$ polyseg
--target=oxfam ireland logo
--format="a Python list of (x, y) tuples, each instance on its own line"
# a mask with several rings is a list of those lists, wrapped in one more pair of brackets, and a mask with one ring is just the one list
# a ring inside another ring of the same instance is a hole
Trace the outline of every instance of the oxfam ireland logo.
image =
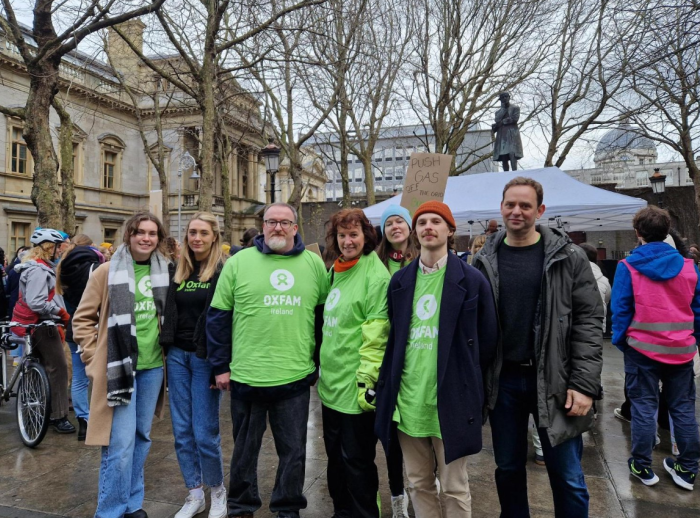
[(335, 287), (329, 294), (325, 305), (325, 309), (330, 311), (335, 308), (339, 301), (341, 297), (341, 293), (339, 289)]
[(278, 269), (271, 273), (270, 280), (272, 286), (276, 289), (280, 291), (286, 291), (290, 289), (294, 286), (294, 276), (288, 271), (283, 269)]
[(138, 287), (139, 291), (143, 296), (148, 297), (153, 297), (152, 291), (151, 282), (150, 276), (144, 276), (139, 280)]
[(420, 320), (424, 321), (429, 319), (435, 315), (437, 308), (437, 302), (435, 296), (429, 294), (421, 297), (418, 301), (416, 305), (416, 314)]

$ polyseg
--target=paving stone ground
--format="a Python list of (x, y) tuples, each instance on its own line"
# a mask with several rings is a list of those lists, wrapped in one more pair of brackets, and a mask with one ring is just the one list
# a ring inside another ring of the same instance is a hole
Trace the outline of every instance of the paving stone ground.
[[(99, 467), (99, 449), (85, 446), (77, 441), (75, 435), (59, 436), (50, 430), (39, 448), (32, 450), (23, 446), (17, 433), (13, 401), (0, 407), (0, 518), (92, 517), (95, 509)], [(598, 419), (594, 430), (584, 436), (584, 470), (591, 497), (590, 516), (598, 518), (639, 517), (695, 517), (700, 516), (700, 486), (693, 493), (677, 488), (661, 465), (663, 457), (670, 455), (669, 432), (662, 432), (662, 443), (654, 455), (654, 467), (662, 481), (650, 489), (629, 476), (626, 463), (630, 452), (629, 425), (614, 418), (613, 409), (621, 403), (623, 395), (623, 363), (621, 354), (606, 341), (603, 380), (605, 399), (599, 403)], [(169, 518), (175, 514), (187, 495), (175, 456), (169, 413), (164, 419), (155, 421), (152, 434), (153, 444), (146, 466), (146, 499), (144, 506), (151, 518)], [(326, 488), (326, 460), (322, 437), (320, 401), (313, 391), (308, 428), (306, 479), (304, 485), (309, 507), (301, 513), (304, 518), (331, 518), (332, 504)], [(494, 460), (489, 427), (484, 429), (484, 450), (469, 459), (469, 474), (473, 500), (473, 516), (490, 518), (499, 516), (499, 506), (494, 481)], [(554, 517), (551, 493), (545, 468), (530, 462), (528, 468), (529, 496), (532, 517)], [(277, 459), (269, 429), (264, 440), (259, 463), (259, 482), (264, 504), (255, 518), (266, 518), (274, 516), (267, 508), (277, 466)], [(227, 466), (233, 448), (228, 395), (222, 402), (221, 412), (224, 461)], [(390, 498), (383, 452), (378, 448), (378, 461), (383, 517), (390, 517)]]

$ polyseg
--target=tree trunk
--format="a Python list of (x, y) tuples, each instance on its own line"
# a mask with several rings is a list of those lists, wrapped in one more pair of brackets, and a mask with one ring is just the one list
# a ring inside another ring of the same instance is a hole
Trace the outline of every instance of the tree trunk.
[(60, 118), (59, 142), (59, 150), (61, 159), (60, 170), (62, 187), (61, 202), (62, 229), (71, 236), (75, 233), (75, 198), (73, 156), (73, 140), (72, 121), (69, 114), (59, 100), (54, 97), (53, 106)]
[(365, 175), (366, 197), (367, 202), (368, 206), (373, 206), (376, 202), (374, 183), (374, 176), (372, 171), (371, 156), (368, 160), (368, 157), (363, 157), (363, 166)]
[[(220, 164), (222, 183), (222, 191), (224, 207), (224, 222), (222, 236), (222, 240), (233, 244), (233, 212), (231, 199), (230, 180), (229, 161), (232, 152), (230, 143), (227, 137), (221, 137), (219, 140), (219, 152), (218, 156)], [(219, 129), (218, 134), (222, 134)]]
[(39, 225), (43, 227), (58, 228), (63, 227), (60, 204), (55, 202), (61, 198), (58, 187), (57, 174), (59, 167), (58, 159), (53, 146), (50, 129), (50, 108), (58, 88), (58, 64), (50, 61), (40, 61), (38, 65), (29, 68), (30, 86), (26, 106), (26, 120), (23, 135), (34, 161), (34, 179), (31, 194), (31, 198), (37, 210)]

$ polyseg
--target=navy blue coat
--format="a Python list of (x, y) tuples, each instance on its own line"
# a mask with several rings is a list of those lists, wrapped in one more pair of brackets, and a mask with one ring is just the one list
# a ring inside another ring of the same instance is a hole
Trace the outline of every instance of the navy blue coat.
[[(483, 372), (493, 360), (497, 347), (498, 329), (496, 309), (489, 283), (479, 271), (450, 253), (447, 262), (440, 309), (438, 344), (437, 406), (446, 463), (482, 450), (482, 414), (484, 399)], [(393, 418), (404, 365), (406, 347), (409, 336), (417, 272), (419, 261), (416, 259), (406, 267), (394, 274), (388, 289), (388, 312), (391, 325), (387, 346), (377, 384), (377, 405), (375, 432), (388, 453)]]

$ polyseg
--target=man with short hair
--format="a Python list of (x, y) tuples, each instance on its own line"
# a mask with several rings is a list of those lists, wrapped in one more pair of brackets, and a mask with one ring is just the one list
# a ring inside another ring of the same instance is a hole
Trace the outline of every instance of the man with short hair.
[(631, 402), (632, 457), (628, 461), (630, 473), (649, 487), (660, 480), (651, 468), (652, 452), (656, 438), (656, 417), (659, 401), (659, 381), (663, 382), (663, 394), (673, 421), (676, 443), (680, 452), (676, 460), (668, 456), (662, 464), (679, 487), (689, 490), (693, 489), (700, 459), (700, 440), (695, 412), (695, 386), (693, 368), (693, 358), (697, 351), (697, 340), (700, 336), (700, 272), (692, 259), (685, 258), (673, 247), (664, 241), (669, 232), (671, 219), (667, 211), (653, 206), (638, 211), (632, 225), (641, 244), (629, 257), (618, 264), (612, 294), (612, 341), (624, 354), (627, 393)]
[(279, 461), (269, 509), (282, 518), (296, 518), (307, 503), (303, 494), (310, 387), (318, 377), (315, 351), (320, 342), (323, 306), (328, 292), (328, 282), (324, 265), (317, 255), (306, 250), (298, 234), (296, 210), (288, 204), (274, 203), (267, 207), (264, 214), (263, 235), (255, 237), (254, 246), (241, 250), (225, 263), (207, 317), (208, 354), (219, 389), (231, 391), (231, 408), (234, 442), (228, 496), (228, 516), (250, 518), (262, 505), (257, 486), (257, 462), (268, 417)]
[[(448, 251), (454, 243), (455, 222), (449, 207), (441, 202), (431, 201), (423, 204), (414, 213), (412, 226), (421, 246), (420, 257), (393, 275), (388, 292), (388, 309), (391, 328), (377, 386), (377, 410), (375, 430), (385, 449), (389, 452), (393, 426), (398, 427), (398, 436), (404, 458), (411, 499), (416, 515), (422, 518), (465, 518), (472, 517), (466, 458), (482, 449), (483, 369), (490, 364), (495, 352), (498, 330), (494, 301), (485, 278)], [(444, 500), (443, 510), (434, 475), (437, 467)]]
[(498, 222), (494, 219), (490, 220), (489, 221), (487, 227), (485, 231), (485, 235), (490, 235), (496, 233), (498, 230)]
[(593, 425), (592, 400), (599, 395), (602, 364), (602, 302), (586, 255), (561, 230), (535, 224), (545, 211), (542, 186), (532, 178), (516, 177), (504, 186), (501, 211), (506, 229), (489, 237), (472, 263), (489, 279), (498, 310), (501, 331), (498, 352), (486, 375), (486, 397), (491, 425), (496, 469), (495, 478), (503, 517), (529, 517), (526, 473), (528, 420), (531, 413), (535, 418), (554, 498), (555, 516), (570, 518), (588, 517), (589, 497), (581, 466), (583, 446), (581, 434)]

